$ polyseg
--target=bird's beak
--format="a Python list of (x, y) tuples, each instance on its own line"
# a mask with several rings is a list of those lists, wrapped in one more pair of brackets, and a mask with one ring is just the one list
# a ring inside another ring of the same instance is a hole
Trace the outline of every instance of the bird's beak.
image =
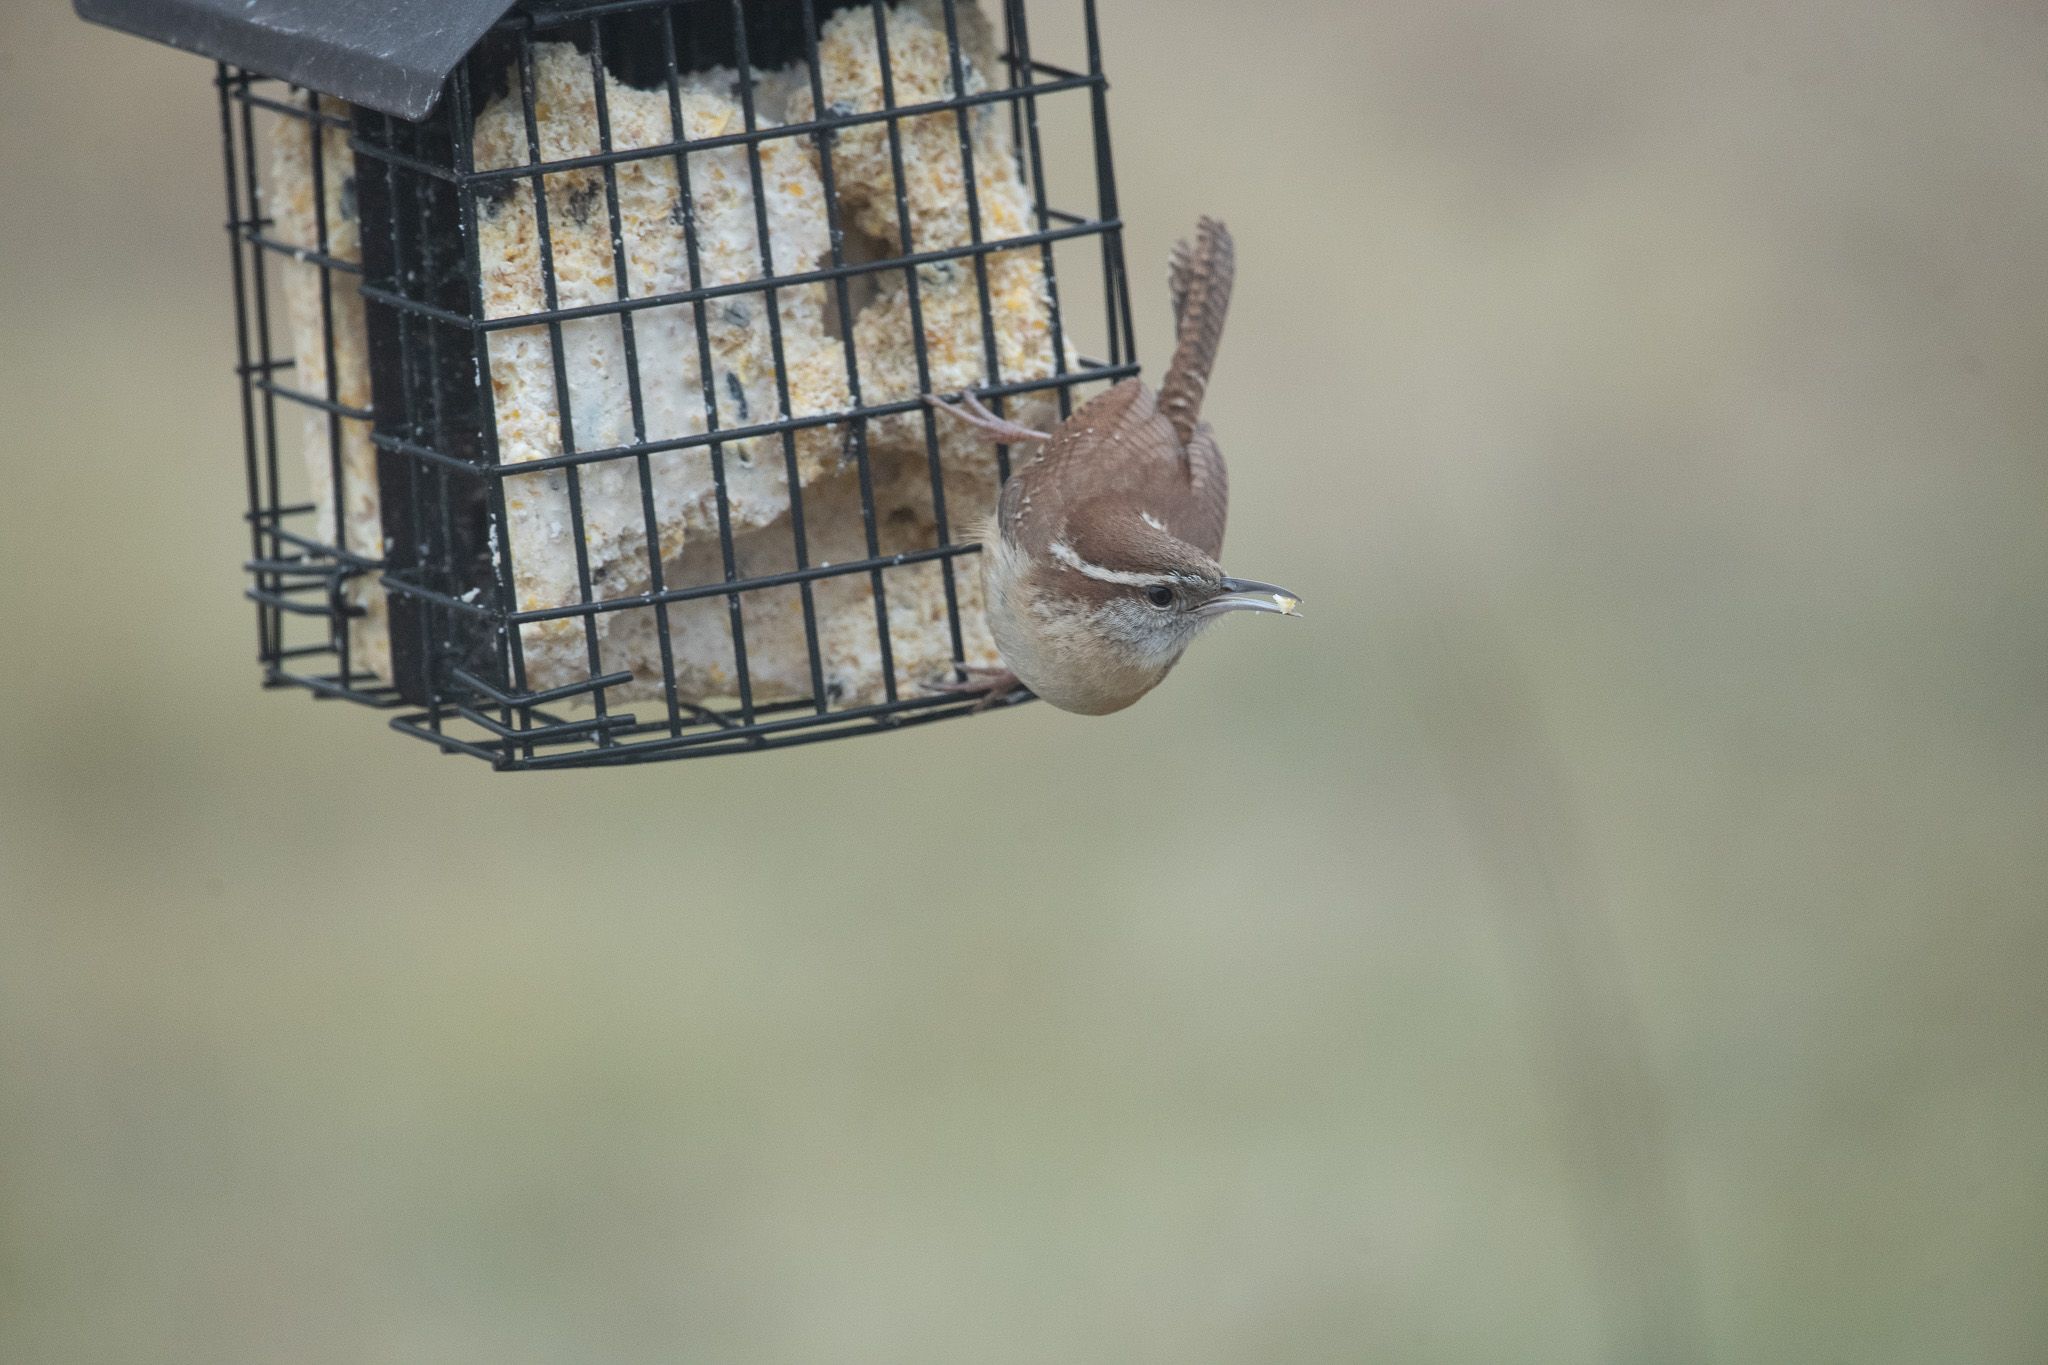
[(1195, 614), (1200, 617), (1208, 617), (1238, 610), (1246, 610), (1300, 616), (1300, 600), (1298, 596), (1273, 584), (1251, 580), (1225, 578), (1220, 581), (1223, 591), (1199, 607)]

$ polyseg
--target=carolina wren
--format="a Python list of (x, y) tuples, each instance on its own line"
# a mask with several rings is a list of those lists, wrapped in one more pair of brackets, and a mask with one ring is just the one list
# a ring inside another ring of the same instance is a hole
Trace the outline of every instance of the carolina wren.
[(1002, 420), (965, 393), (958, 405), (928, 400), (1004, 442), (1037, 443), (1040, 452), (1012, 472), (980, 537), (987, 618), (1005, 669), (965, 669), (966, 679), (933, 685), (943, 691), (986, 692), (982, 706), (1022, 685), (1061, 709), (1090, 715), (1114, 712), (1135, 703), (1166, 676), (1198, 633), (1221, 615), (1242, 610), (1298, 615), (1299, 598), (1271, 584), (1227, 577), (1217, 562), (1224, 535), (1228, 496), (1225, 462), (1199, 409), (1221, 337), (1234, 277), (1234, 244), (1223, 223), (1203, 217), (1192, 245), (1182, 241), (1172, 257), (1169, 280), (1177, 332), (1175, 350), (1157, 394), (1137, 377), (1126, 379), (1083, 405), (1049, 433)]

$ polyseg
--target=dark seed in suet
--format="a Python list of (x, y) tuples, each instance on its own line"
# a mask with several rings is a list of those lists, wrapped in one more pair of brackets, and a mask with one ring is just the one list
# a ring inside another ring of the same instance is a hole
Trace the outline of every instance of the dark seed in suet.
[[(835, 100), (825, 105), (824, 116), (827, 121), (844, 119), (857, 112), (856, 106), (845, 100)], [(823, 137), (828, 144), (836, 142), (839, 128), (828, 126), (823, 131)]]
[(486, 217), (495, 218), (500, 209), (511, 197), (514, 187), (511, 181), (500, 180), (488, 182), (478, 186), (475, 191), (478, 210)]
[(586, 225), (589, 221), (599, 193), (599, 187), (594, 183), (581, 186), (572, 191), (567, 202), (567, 210), (570, 218), (576, 225)]

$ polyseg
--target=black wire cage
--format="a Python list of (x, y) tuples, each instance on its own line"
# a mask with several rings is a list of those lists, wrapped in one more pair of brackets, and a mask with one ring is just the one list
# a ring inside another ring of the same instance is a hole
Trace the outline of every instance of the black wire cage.
[(963, 715), (975, 701), (925, 688), (961, 663), (995, 663), (971, 560), (1010, 453), (931, 410), (924, 396), (972, 389), (1019, 420), (1047, 426), (1072, 410), (1077, 389), (1137, 372), (1093, 0), (1039, 3), (1076, 54), (1036, 52), (1025, 0), (1003, 0), (993, 21), (970, 0), (423, 0), (396, 16), (366, 0), (75, 0), (81, 15), (216, 58), (240, 360), (253, 600), (265, 683), (394, 709), (393, 727), (506, 769), (616, 764), (809, 742)]

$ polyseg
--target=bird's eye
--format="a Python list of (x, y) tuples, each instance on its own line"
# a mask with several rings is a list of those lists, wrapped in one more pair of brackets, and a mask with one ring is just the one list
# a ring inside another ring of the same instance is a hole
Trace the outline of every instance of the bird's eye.
[(1156, 585), (1147, 590), (1147, 599), (1154, 607), (1163, 609), (1171, 606), (1174, 601), (1174, 594), (1171, 588), (1163, 585)]

